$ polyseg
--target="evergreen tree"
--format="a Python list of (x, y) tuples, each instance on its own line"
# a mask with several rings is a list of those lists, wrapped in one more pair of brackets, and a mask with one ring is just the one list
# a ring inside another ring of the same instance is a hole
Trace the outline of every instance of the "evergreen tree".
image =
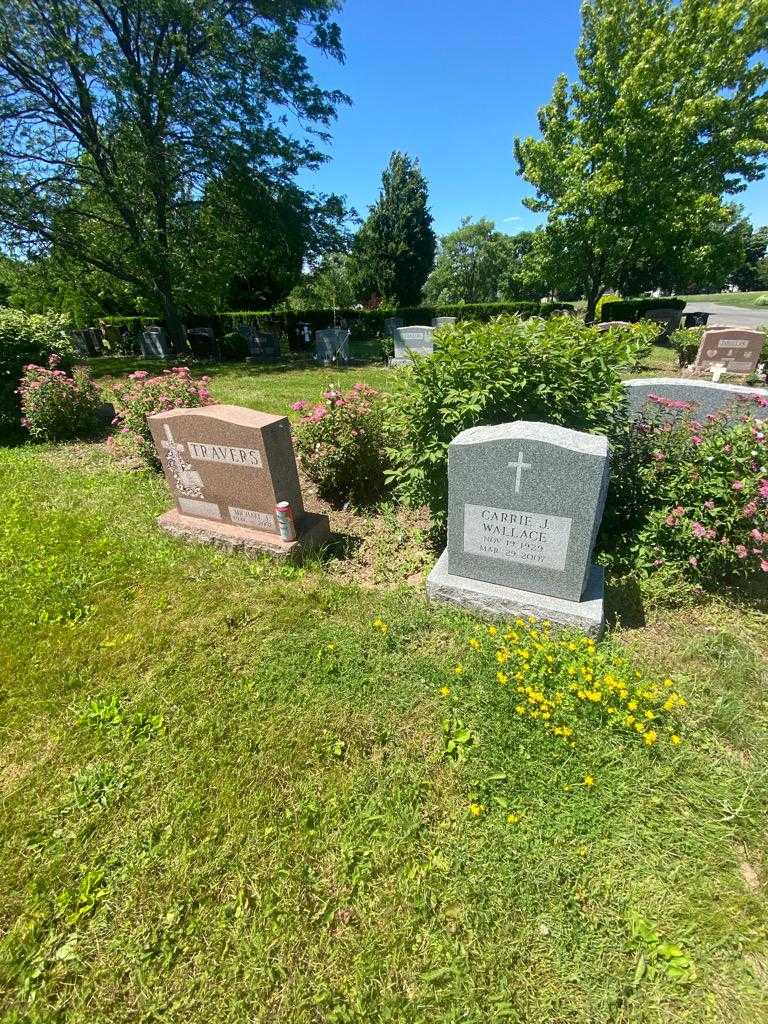
[(428, 188), (418, 162), (399, 152), (394, 152), (382, 177), (382, 188), (378, 199), (356, 237), (353, 247), (354, 271), (358, 295), (363, 296), (377, 295), (387, 303), (396, 306), (415, 305), (419, 303), (422, 289), (434, 262), (436, 241), (428, 205)]

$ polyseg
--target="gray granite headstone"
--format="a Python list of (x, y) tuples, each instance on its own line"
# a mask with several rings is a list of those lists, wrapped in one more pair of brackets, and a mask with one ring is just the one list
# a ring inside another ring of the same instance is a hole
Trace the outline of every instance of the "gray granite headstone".
[(269, 362), (279, 360), (281, 353), (279, 339), (272, 333), (260, 331), (248, 325), (240, 325), (239, 332), (246, 339), (248, 350), (247, 363)]
[(674, 308), (654, 308), (643, 311), (642, 318), (653, 321), (663, 328), (664, 333), (668, 334), (678, 329), (682, 316), (682, 310)]
[(605, 501), (608, 479), (608, 439), (544, 423), (516, 422), (494, 426), (473, 428), (459, 434), (449, 446), (448, 546), (429, 578), (426, 588), (431, 599), (449, 601), (493, 617), (504, 617), (528, 611), (562, 625), (575, 626), (598, 636), (603, 629), (602, 572), (592, 566), (592, 556)]
[(141, 354), (146, 358), (159, 358), (166, 359), (172, 357), (172, 351), (164, 328), (156, 326), (143, 329), (141, 337)]
[(209, 360), (218, 358), (219, 353), (213, 329), (209, 327), (193, 327), (186, 329), (187, 342), (192, 353), (196, 358)]
[(434, 349), (433, 337), (434, 328), (430, 326), (416, 325), (396, 328), (394, 336), (395, 348), (393, 365), (403, 365), (410, 362), (410, 353), (415, 353), (421, 356), (428, 356), (432, 354)]
[(432, 319), (431, 324), (435, 328), (454, 325), (457, 321), (457, 317), (447, 316), (440, 316)]
[(704, 331), (694, 365), (699, 369), (706, 369), (711, 366), (721, 364), (725, 366), (726, 372), (738, 374), (748, 374), (754, 372), (758, 364), (765, 341), (765, 336), (762, 331), (736, 327), (713, 327)]
[(621, 329), (629, 327), (631, 328), (632, 324), (627, 321), (602, 321), (595, 325), (598, 332), (602, 332), (613, 329)]
[(682, 403), (678, 409), (670, 408), (666, 411), (681, 414), (688, 411), (687, 407), (693, 405), (692, 415), (699, 420), (733, 406), (736, 415), (749, 410), (764, 410), (757, 415), (765, 415), (768, 408), (768, 389), (739, 385), (726, 384), (688, 378), (646, 378), (624, 381), (629, 417), (635, 420), (645, 404), (659, 398), (668, 401)]
[(404, 321), (402, 317), (388, 317), (384, 319), (384, 329), (387, 336), (394, 339), (396, 327), (397, 328), (404, 326)]
[(315, 331), (315, 349), (316, 359), (321, 363), (345, 363), (349, 361), (349, 350), (350, 330), (346, 328), (330, 328), (323, 330)]

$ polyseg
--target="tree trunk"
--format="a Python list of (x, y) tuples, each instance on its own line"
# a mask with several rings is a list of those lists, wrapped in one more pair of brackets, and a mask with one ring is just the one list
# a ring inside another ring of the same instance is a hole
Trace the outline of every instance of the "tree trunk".
[(172, 350), (176, 353), (181, 353), (185, 351), (185, 341), (183, 327), (179, 312), (172, 295), (171, 288), (158, 289), (163, 308), (166, 330)]
[(597, 302), (603, 293), (603, 289), (599, 285), (591, 281), (585, 290), (585, 294), (587, 302), (587, 306), (585, 314), (585, 322), (590, 323), (594, 321)]

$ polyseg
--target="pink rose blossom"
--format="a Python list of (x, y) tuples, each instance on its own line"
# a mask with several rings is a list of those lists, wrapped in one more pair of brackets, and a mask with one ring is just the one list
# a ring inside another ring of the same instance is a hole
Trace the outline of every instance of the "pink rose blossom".
[(735, 549), (736, 555), (737, 553), (738, 558), (742, 559), (746, 558), (748, 553), (747, 548), (743, 545), (737, 545)]
[(759, 491), (761, 497), (768, 499), (768, 479), (761, 481)]
[(672, 515), (668, 515), (665, 520), (666, 525), (673, 527), (677, 524), (677, 519)]
[(708, 540), (716, 540), (716, 531), (711, 528), (707, 530), (705, 535)]
[(714, 501), (710, 499), (704, 503), (704, 508), (706, 508), (710, 510), (715, 508), (715, 503)]
[(306, 401), (300, 400), (291, 405), (291, 409), (295, 411), (302, 411), (306, 405)]
[(691, 556), (688, 560), (690, 564), (694, 567), (698, 567), (698, 560), (695, 556)]
[(736, 491), (740, 491), (744, 488), (744, 484), (742, 480), (737, 480), (732, 483), (732, 489)]
[(700, 538), (706, 535), (706, 529), (698, 522), (694, 522), (692, 525), (692, 531), (695, 537)]
[(703, 442), (703, 438), (699, 435), (693, 435), (692, 434), (691, 441), (694, 445), (698, 445), (702, 443)]
[(763, 559), (762, 561), (761, 559), (760, 565), (761, 571), (768, 573), (768, 560)]

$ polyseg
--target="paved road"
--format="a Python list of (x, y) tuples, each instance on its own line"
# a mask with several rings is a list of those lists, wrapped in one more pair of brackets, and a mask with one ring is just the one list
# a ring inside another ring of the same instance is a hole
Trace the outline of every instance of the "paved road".
[(710, 326), (717, 324), (721, 325), (755, 327), (768, 324), (768, 307), (761, 308), (757, 307), (753, 310), (718, 303), (700, 302), (691, 302), (686, 305), (684, 312), (701, 311), (710, 313), (709, 322)]

